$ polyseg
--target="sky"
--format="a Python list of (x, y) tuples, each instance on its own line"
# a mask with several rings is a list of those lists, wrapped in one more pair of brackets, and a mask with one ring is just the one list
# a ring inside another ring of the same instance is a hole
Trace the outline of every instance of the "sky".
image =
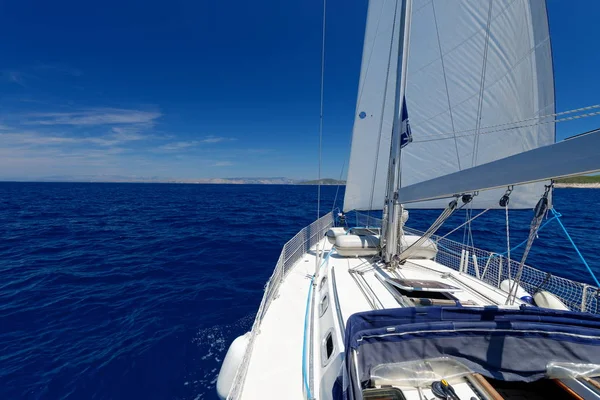
[[(34, 180), (54, 177), (91, 175), (180, 179), (231, 177), (283, 177), (309, 180), (317, 177), (321, 46), (321, 0), (204, 1), (190, 0), (151, 1), (107, 0), (100, 2), (23, 0), (0, 2), (0, 134), (0, 179)], [(367, 4), (366, 0), (328, 0), (324, 102), (323, 177), (339, 178), (348, 157), (358, 82)], [(600, 63), (600, 36), (596, 26), (600, 2), (593, 0), (547, 0), (553, 49), (557, 112), (600, 103), (600, 81), (597, 70)], [(600, 126), (600, 118), (590, 118), (556, 125), (559, 140)]]

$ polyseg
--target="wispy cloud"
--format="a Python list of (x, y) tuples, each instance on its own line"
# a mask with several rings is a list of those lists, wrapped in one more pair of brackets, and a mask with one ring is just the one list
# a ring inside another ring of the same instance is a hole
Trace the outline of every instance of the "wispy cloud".
[(224, 167), (233, 166), (234, 164), (233, 162), (227, 161), (219, 161), (221, 162), (217, 162), (211, 165), (214, 167)]
[(72, 145), (89, 145), (91, 144), (103, 147), (108, 147), (122, 145), (128, 142), (139, 141), (157, 138), (153, 135), (145, 135), (139, 132), (128, 132), (113, 128), (111, 133), (99, 136), (75, 136), (61, 135), (42, 133), (35, 131), (22, 131), (6, 126), (0, 125), (0, 147), (15, 146), (43, 146), (63, 145), (67, 144)]
[(4, 70), (0, 72), (0, 76), (6, 81), (17, 84), (21, 86), (25, 86), (24, 81), (24, 73), (16, 70)]
[(227, 142), (236, 140), (235, 138), (223, 137), (211, 136), (209, 136), (199, 141), (201, 143), (212, 143)]
[(108, 108), (99, 108), (95, 109), (89, 109), (71, 112), (61, 112), (31, 113), (27, 114), (25, 124), (32, 125), (62, 125), (85, 126), (101, 125), (120, 124), (145, 124), (152, 123), (163, 115), (159, 112), (155, 111), (146, 111), (130, 109)]
[(0, 71), (0, 79), (17, 84), (24, 87), (28, 87), (27, 83), (34, 81), (38, 82), (49, 79), (56, 79), (57, 75), (61, 75), (71, 77), (79, 77), (84, 74), (81, 70), (66, 65), (58, 64), (35, 64), (37, 65), (14, 69), (5, 69)]
[(196, 146), (199, 144), (199, 141), (180, 141), (178, 142), (173, 142), (162, 145), (158, 147), (158, 150), (165, 151), (175, 151), (184, 149)]
[(153, 136), (142, 134), (141, 131), (142, 127), (138, 126), (131, 126), (129, 127), (113, 127), (111, 137), (117, 140), (126, 141), (135, 141), (142, 140), (150, 138), (155, 138), (154, 134)]
[(222, 137), (212, 136), (208, 136), (202, 139), (187, 141), (177, 141), (165, 144), (158, 147), (157, 150), (160, 152), (171, 152), (178, 151), (195, 147), (199, 146), (203, 144), (212, 144), (224, 142), (234, 141), (236, 138)]

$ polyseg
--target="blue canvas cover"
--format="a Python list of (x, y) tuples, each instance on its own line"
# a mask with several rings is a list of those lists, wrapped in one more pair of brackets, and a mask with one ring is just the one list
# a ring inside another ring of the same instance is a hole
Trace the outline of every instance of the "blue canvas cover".
[[(517, 309), (502, 309), (490, 306), (481, 308), (453, 307), (417, 307), (370, 311), (352, 315), (347, 322), (345, 338), (345, 370), (340, 375), (334, 393), (334, 398), (353, 399), (352, 392), (368, 382), (372, 368), (381, 364), (446, 357), (452, 358), (480, 374), (495, 379), (529, 382), (545, 377), (548, 362), (567, 362), (600, 364), (600, 316), (587, 313), (551, 310), (528, 306)], [(355, 349), (359, 376), (352, 362), (352, 354)]]

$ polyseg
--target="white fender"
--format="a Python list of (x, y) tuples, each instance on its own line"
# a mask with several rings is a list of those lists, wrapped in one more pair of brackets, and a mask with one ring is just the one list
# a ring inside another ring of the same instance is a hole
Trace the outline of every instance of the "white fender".
[(345, 235), (347, 230), (343, 227), (332, 227), (334, 228), (330, 228), (326, 233), (326, 236), (328, 240), (331, 244), (334, 244), (337, 236)]
[[(531, 304), (533, 304), (533, 300), (532, 296), (519, 285), (517, 285), (516, 298), (518, 298), (526, 303)], [(513, 281), (509, 279), (505, 279), (507, 280), (502, 281), (500, 285), (500, 289), (508, 293), (510, 291), (512, 284), (513, 286)]]
[(349, 234), (345, 235), (337, 236), (335, 240), (335, 247), (338, 254), (343, 257), (368, 256), (379, 254), (379, 235), (357, 235)]
[(237, 371), (241, 363), (250, 339), (250, 332), (248, 332), (243, 335), (236, 338), (230, 346), (227, 352), (218, 375), (216, 386), (218, 398), (222, 400), (225, 400), (229, 394)]
[(569, 310), (569, 308), (561, 301), (559, 297), (547, 291), (540, 291), (533, 295), (535, 303), (538, 307), (553, 309), (558, 310)]
[[(356, 257), (376, 255), (379, 253), (379, 245), (380, 235), (355, 235), (349, 234), (336, 237), (335, 243), (335, 247), (338, 254), (343, 257)], [(437, 245), (431, 240), (427, 239), (421, 245), (410, 250), (409, 259), (435, 259), (437, 252)], [(401, 239), (402, 248), (407, 248), (420, 239), (420, 236), (410, 235), (404, 235)]]

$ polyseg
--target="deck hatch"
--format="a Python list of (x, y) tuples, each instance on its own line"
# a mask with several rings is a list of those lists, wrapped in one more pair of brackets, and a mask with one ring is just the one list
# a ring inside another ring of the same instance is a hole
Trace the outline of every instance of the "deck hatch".
[(444, 293), (453, 292), (459, 292), (463, 289), (439, 281), (433, 280), (410, 279), (385, 277), (387, 282), (396, 287), (405, 291), (434, 292)]

